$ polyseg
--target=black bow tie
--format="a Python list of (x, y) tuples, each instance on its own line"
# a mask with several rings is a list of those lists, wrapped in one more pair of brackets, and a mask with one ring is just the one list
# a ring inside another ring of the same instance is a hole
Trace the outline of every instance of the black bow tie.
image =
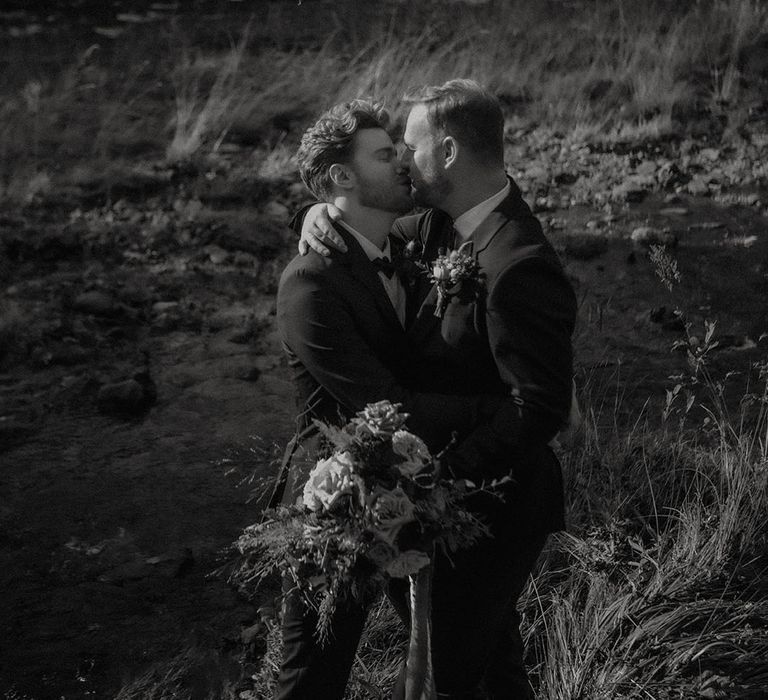
[(395, 267), (393, 263), (389, 258), (383, 257), (372, 259), (372, 263), (377, 272), (383, 273), (390, 280), (395, 272)]

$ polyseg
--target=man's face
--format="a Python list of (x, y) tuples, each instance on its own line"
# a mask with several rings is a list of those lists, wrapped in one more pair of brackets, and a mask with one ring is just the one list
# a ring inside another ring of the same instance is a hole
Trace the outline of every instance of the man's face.
[(409, 168), (412, 184), (413, 196), (417, 205), (440, 207), (452, 190), (453, 186), (447, 175), (443, 166), (441, 135), (436, 132), (429, 119), (427, 106), (416, 103), (409, 113), (403, 138), (405, 149), (403, 161)]
[(354, 152), (351, 165), (357, 179), (359, 200), (362, 206), (400, 214), (410, 211), (414, 207), (411, 195), (411, 184), (407, 168), (400, 163), (393, 142), (385, 130), (376, 128), (358, 130), (354, 138)]

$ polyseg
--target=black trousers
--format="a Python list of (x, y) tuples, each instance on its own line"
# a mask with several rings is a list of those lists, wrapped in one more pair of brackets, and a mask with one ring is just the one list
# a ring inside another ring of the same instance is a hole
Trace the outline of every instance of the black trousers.
[[(528, 700), (534, 697), (523, 662), (523, 645), (519, 630), (518, 600), (546, 540), (547, 528), (537, 528), (534, 521), (521, 522), (514, 504), (493, 500), (472, 509), (485, 513), (494, 537), (484, 539), (471, 548), (451, 554), (451, 559), (439, 552), (436, 557), (432, 589), (432, 645), (435, 682), (439, 697), (454, 700), (472, 700), (483, 697), (493, 700)], [(403, 620), (408, 624), (407, 582), (394, 579), (390, 585), (390, 597)], [(403, 700), (405, 685), (404, 664), (393, 694), (393, 700)], [(486, 695), (478, 694), (482, 683)]]
[(289, 593), (285, 600), (282, 625), (283, 637), (283, 657), (274, 700), (342, 700), (365, 621), (367, 609), (365, 605), (353, 603), (338, 606), (331, 624), (331, 637), (323, 646), (315, 634), (317, 616), (298, 595)]

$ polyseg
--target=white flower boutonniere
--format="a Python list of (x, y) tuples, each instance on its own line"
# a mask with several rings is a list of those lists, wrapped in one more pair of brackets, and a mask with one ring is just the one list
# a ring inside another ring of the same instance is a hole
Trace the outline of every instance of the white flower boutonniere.
[(447, 251), (441, 248), (437, 259), (431, 264), (431, 268), (428, 272), (431, 281), (436, 285), (438, 297), (434, 313), (438, 318), (442, 318), (450, 298), (458, 293), (465, 281), (479, 281), (480, 271), (477, 261), (471, 253), (466, 251), (471, 247), (471, 241), (467, 241), (457, 250)]

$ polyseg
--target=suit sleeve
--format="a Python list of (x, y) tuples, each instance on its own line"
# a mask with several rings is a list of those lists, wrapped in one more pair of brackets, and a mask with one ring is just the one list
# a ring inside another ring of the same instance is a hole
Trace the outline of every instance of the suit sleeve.
[(394, 223), (392, 227), (391, 234), (407, 242), (413, 240), (418, 240), (420, 236), (424, 217), (420, 214), (416, 214), (398, 218)]
[(452, 430), (467, 430), (481, 419), (486, 419), (498, 407), (498, 398), (478, 397), (468, 400), (464, 397), (412, 392), (405, 388), (379, 359), (377, 354), (357, 329), (355, 317), (345, 298), (336, 292), (331, 281), (322, 272), (301, 270), (283, 278), (278, 297), (278, 319), (284, 342), (297, 357), (309, 373), (333, 398), (351, 414), (362, 409), (368, 403), (384, 399), (403, 404), (403, 409), (410, 414), (407, 426), (433, 449), (442, 449), (450, 439)]
[(508, 472), (511, 455), (519, 454), (527, 448), (546, 445), (556, 434), (567, 419), (572, 393), (572, 349), (571, 340), (576, 310), (575, 297), (569, 283), (561, 271), (543, 259), (534, 257), (513, 264), (500, 273), (488, 295), (486, 318), (489, 343), (500, 377), (509, 390), (508, 395), (490, 420), (476, 428), (446, 460), (453, 475), (477, 479), (501, 476)]

